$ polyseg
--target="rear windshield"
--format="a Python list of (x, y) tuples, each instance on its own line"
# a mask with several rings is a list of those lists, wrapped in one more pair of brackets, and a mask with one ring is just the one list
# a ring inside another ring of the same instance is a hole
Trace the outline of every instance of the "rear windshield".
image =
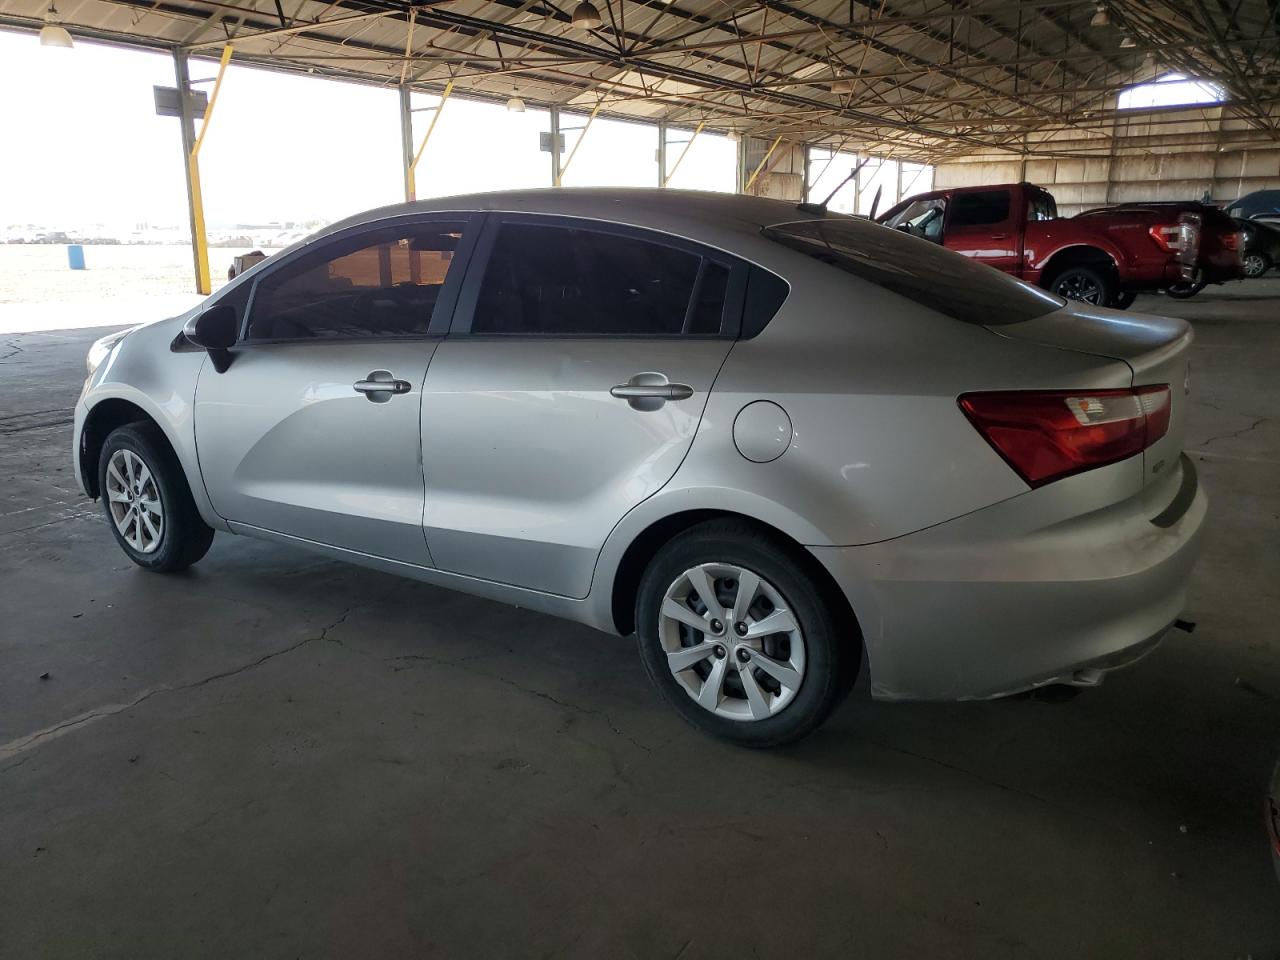
[(780, 224), (763, 229), (764, 236), (955, 319), (975, 324), (996, 325), (1015, 323), (1050, 313), (1066, 305), (1064, 300), (936, 244), (872, 222), (827, 219)]

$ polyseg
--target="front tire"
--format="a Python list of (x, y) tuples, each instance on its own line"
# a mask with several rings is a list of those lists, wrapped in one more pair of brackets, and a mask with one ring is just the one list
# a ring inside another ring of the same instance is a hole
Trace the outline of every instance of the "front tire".
[(652, 681), (681, 716), (702, 731), (747, 747), (771, 747), (799, 740), (820, 726), (849, 690), (861, 659), (858, 632), (843, 625), (809, 574), (805, 556), (795, 547), (747, 521), (717, 520), (698, 525), (668, 543), (655, 556), (642, 579), (637, 600), (637, 635), (641, 658)]
[(1133, 291), (1120, 291), (1115, 296), (1109, 305), (1114, 309), (1124, 310), (1129, 308), (1136, 300), (1137, 293)]
[(185, 569), (206, 555), (215, 533), (200, 517), (181, 466), (158, 427), (140, 421), (117, 428), (107, 437), (100, 454), (98, 467), (99, 489), (108, 523), (120, 547), (135, 564), (155, 572), (175, 572)]
[(1265, 274), (1272, 266), (1271, 260), (1265, 253), (1255, 252), (1245, 255), (1243, 262), (1243, 271), (1246, 278), (1257, 278)]

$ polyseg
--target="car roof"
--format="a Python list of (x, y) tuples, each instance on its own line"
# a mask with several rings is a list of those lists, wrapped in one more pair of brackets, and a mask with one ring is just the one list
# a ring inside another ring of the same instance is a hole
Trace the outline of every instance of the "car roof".
[(817, 214), (803, 210), (791, 202), (739, 194), (647, 188), (547, 188), (539, 189), (500, 191), (443, 197), (387, 206), (364, 212), (332, 225), (326, 233), (400, 216), (439, 212), (509, 212), (577, 217), (681, 232), (691, 224), (703, 223), (758, 232), (761, 227), (799, 220), (845, 216), (837, 213)]

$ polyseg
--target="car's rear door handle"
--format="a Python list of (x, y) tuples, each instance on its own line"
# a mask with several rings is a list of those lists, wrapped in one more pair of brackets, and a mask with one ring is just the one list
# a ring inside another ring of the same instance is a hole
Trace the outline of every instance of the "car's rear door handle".
[(357, 392), (364, 393), (369, 401), (379, 403), (388, 401), (393, 395), (408, 394), (413, 386), (407, 381), (395, 378), (389, 371), (383, 370), (370, 371), (367, 378), (354, 382), (353, 389)]
[(613, 386), (610, 390), (611, 396), (625, 400), (634, 410), (652, 412), (661, 409), (667, 401), (683, 400), (692, 397), (694, 392), (690, 385), (670, 382), (664, 374), (657, 372), (642, 372), (634, 375), (625, 383)]
[(665, 400), (678, 400), (687, 399), (693, 396), (694, 390), (687, 384), (671, 383), (660, 385), (640, 385), (628, 383), (616, 385), (609, 390), (613, 397), (626, 400), (649, 398)]

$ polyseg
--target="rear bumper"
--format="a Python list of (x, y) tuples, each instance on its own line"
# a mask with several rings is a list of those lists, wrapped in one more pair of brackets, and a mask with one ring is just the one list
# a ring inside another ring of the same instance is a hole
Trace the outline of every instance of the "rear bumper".
[(1186, 456), (1168, 479), (1121, 503), (1046, 525), (1029, 497), (1019, 497), (898, 540), (863, 547), (809, 548), (843, 588), (860, 622), (867, 651), (873, 696), (879, 699), (986, 699), (1056, 682), (1092, 685), (1108, 670), (1138, 658), (1155, 646), (1183, 609), (1187, 582), (1198, 553), (1207, 499)]

